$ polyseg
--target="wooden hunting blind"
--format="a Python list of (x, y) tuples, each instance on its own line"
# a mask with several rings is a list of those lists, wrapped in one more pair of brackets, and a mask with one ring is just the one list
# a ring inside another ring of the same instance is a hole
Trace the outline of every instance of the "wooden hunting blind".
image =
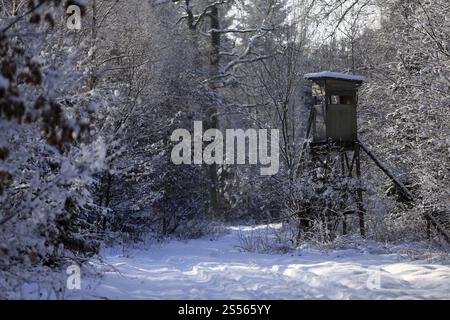
[[(311, 94), (307, 93), (304, 100), (309, 102), (310, 112), (305, 139), (300, 157), (299, 165), (296, 171), (299, 174), (305, 150), (309, 149), (313, 163), (322, 168), (325, 173), (333, 171), (330, 166), (337, 165), (343, 177), (356, 177), (358, 181), (355, 194), (356, 203), (347, 203), (342, 213), (342, 223), (343, 233), (347, 234), (347, 216), (355, 214), (359, 217), (359, 227), (361, 235), (365, 236), (365, 215), (366, 211), (363, 205), (363, 188), (361, 182), (361, 150), (386, 174), (406, 200), (412, 204), (416, 201), (414, 196), (402, 182), (377, 158), (373, 152), (358, 139), (357, 130), (357, 115), (358, 89), (366, 79), (362, 76), (326, 71), (322, 72), (305, 74), (304, 78), (312, 81)], [(427, 222), (429, 236), (432, 225), (446, 241), (450, 244), (450, 220), (447, 213), (441, 213), (434, 211), (425, 211), (423, 216)], [(340, 160), (333, 164), (331, 160), (333, 154)]]
[(357, 139), (357, 97), (358, 89), (365, 80), (363, 76), (352, 75), (325, 71), (325, 72), (305, 74), (305, 79), (313, 81), (312, 88), (313, 103), (310, 121), (310, 130), (312, 130), (312, 144), (321, 144), (331, 142), (341, 146), (351, 147)]

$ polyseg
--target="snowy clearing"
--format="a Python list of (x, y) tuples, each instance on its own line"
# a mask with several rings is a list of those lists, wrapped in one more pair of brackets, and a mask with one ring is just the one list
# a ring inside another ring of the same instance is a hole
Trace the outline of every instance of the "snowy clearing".
[(98, 265), (104, 276), (99, 283), (83, 283), (83, 289), (75, 294), (71, 294), (67, 298), (100, 299), (450, 299), (450, 267), (444, 264), (400, 259), (398, 254), (386, 254), (376, 250), (346, 249), (326, 253), (313, 250), (301, 250), (286, 254), (262, 254), (243, 252), (239, 247), (238, 235), (255, 229), (250, 227), (230, 227), (230, 233), (216, 240), (202, 239), (187, 241), (174, 241), (158, 246), (151, 247), (147, 250), (133, 250), (124, 256), (119, 248), (105, 250), (103, 253), (106, 265)]

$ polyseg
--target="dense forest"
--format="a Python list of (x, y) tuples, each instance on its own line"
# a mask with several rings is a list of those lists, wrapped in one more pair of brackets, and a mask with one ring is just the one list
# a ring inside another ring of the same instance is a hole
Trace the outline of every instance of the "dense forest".
[[(147, 241), (160, 242), (170, 239), (196, 239), (220, 233), (224, 226), (281, 223), (284, 241), (265, 246), (291, 251), (305, 243), (329, 244), (341, 239), (344, 220), (346, 237), (360, 234), (358, 215), (347, 215), (356, 193), (363, 192), (365, 238), (382, 243), (426, 241), (434, 246), (445, 246), (445, 238), (423, 215), (432, 212), (449, 233), (450, 185), (450, 3), (446, 0), (147, 0), (0, 0), (0, 299), (30, 283), (53, 287), (56, 278), (48, 279), (48, 271), (57, 272), (74, 263), (83, 266), (108, 246), (134, 246)], [(316, 165), (305, 147), (311, 97), (311, 83), (303, 75), (327, 70), (366, 77), (358, 92), (358, 136), (409, 191), (415, 200), (411, 203), (366, 154), (361, 155), (361, 178), (341, 176), (339, 157), (329, 156), (326, 171)], [(263, 163), (253, 164), (245, 154), (239, 163), (179, 164), (171, 160), (178, 141), (173, 134), (178, 128), (193, 132), (199, 120), (206, 129), (279, 129), (279, 167), (275, 175), (261, 175)]]

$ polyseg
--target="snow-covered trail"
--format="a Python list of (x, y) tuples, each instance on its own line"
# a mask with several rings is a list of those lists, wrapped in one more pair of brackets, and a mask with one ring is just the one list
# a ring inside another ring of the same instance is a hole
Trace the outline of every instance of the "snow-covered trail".
[(202, 239), (187, 241), (173, 241), (158, 247), (128, 252), (127, 257), (123, 256), (119, 249), (104, 251), (105, 261), (113, 267), (102, 266), (104, 277), (97, 285), (83, 283), (83, 289), (76, 294), (77, 298), (110, 299), (450, 299), (450, 266), (429, 263), (422, 261), (399, 261), (397, 254), (372, 254), (353, 249), (334, 251), (328, 254), (312, 251), (298, 251), (288, 254), (261, 254), (240, 252), (237, 232), (245, 232), (248, 228), (232, 228), (230, 233), (216, 240)]

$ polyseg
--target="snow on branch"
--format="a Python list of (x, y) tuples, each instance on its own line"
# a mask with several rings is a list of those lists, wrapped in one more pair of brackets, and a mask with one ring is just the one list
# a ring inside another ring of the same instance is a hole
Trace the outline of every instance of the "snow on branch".
[[(234, 67), (239, 64), (247, 63), (251, 63), (267, 59), (273, 56), (273, 54), (269, 55), (259, 55), (251, 50), (254, 48), (254, 47), (256, 40), (266, 35), (268, 31), (264, 31), (261, 29), (259, 29), (259, 32), (251, 37), (248, 42), (247, 46), (241, 55), (240, 55), (235, 59), (229, 62), (223, 69), (223, 73), (227, 72)], [(252, 55), (256, 55), (256, 57), (252, 58), (248, 57)]]
[(263, 28), (253, 29), (211, 29), (206, 32), (210, 33), (252, 33), (260, 31), (273, 31), (274, 29), (275, 28), (271, 28), (261, 27)]

